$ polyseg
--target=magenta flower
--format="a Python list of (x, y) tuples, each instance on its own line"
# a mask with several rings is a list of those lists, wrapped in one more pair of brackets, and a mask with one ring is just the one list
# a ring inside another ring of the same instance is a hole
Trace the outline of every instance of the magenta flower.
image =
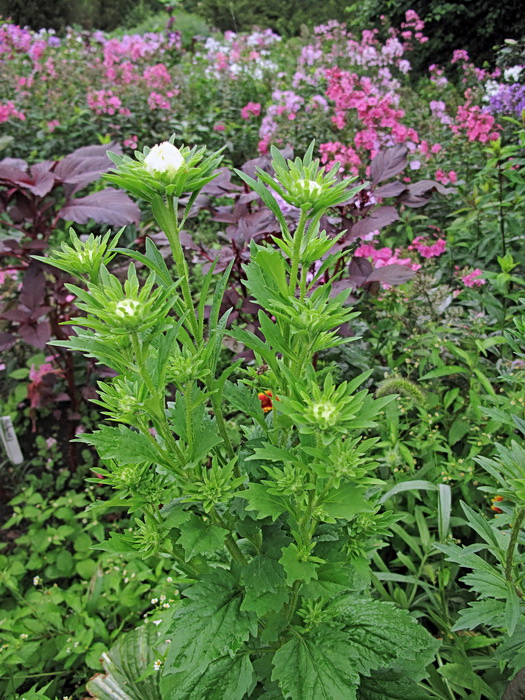
[(476, 268), (471, 272), (465, 275), (461, 278), (464, 285), (468, 287), (481, 286), (486, 283), (486, 279), (485, 279), (480, 276), (483, 274), (480, 269)]

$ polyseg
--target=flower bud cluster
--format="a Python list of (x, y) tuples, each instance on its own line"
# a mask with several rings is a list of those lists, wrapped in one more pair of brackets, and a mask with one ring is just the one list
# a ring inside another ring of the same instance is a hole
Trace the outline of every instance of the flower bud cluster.
[(136, 159), (108, 152), (108, 156), (116, 166), (104, 178), (109, 181), (150, 203), (159, 197), (168, 196), (179, 197), (183, 194), (198, 191), (215, 177), (222, 158), (219, 151), (205, 158), (205, 148), (190, 148), (183, 146), (179, 149), (173, 143), (173, 138), (150, 148), (146, 147), (142, 153), (135, 151)]

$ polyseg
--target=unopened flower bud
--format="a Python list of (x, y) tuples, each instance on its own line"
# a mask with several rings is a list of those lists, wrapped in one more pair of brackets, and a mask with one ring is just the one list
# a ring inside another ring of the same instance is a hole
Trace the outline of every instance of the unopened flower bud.
[(171, 177), (177, 173), (185, 161), (179, 149), (166, 140), (165, 142), (153, 146), (144, 160), (144, 166), (147, 172), (152, 175), (165, 174)]

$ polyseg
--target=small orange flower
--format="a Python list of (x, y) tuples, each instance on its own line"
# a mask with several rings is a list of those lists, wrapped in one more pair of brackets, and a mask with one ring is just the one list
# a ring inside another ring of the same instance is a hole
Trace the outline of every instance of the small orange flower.
[(268, 412), (273, 409), (272, 395), (272, 391), (266, 391), (264, 392), (258, 393), (258, 397), (260, 401), (263, 412)]
[[(491, 499), (493, 504), (497, 502), (500, 502), (504, 500), (503, 496), (498, 495)], [(492, 504), (491, 509), (496, 513), (503, 513), (503, 510), (497, 506)]]

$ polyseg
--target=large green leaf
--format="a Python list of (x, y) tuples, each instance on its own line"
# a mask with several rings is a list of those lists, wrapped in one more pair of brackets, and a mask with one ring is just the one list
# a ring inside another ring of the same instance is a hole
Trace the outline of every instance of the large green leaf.
[(316, 633), (305, 637), (295, 636), (276, 652), (273, 660), (274, 668), (272, 679), (278, 681), (285, 697), (294, 700), (354, 700), (356, 696), (356, 689), (359, 683), (355, 653), (349, 645), (345, 633), (333, 628), (323, 628)]
[(246, 508), (247, 511), (257, 511), (256, 518), (260, 519), (271, 516), (274, 521), (280, 515), (287, 510), (286, 500), (281, 496), (269, 493), (268, 489), (263, 484), (253, 483), (243, 490), (236, 493), (238, 496), (248, 501)]
[(406, 611), (396, 608), (392, 603), (373, 600), (360, 600), (352, 596), (346, 596), (331, 605), (331, 609), (345, 625), (344, 633), (349, 647), (353, 650), (357, 658), (357, 670), (366, 675), (375, 670), (395, 668), (399, 669), (403, 667), (403, 661), (412, 662), (416, 657), (423, 678), (426, 666), (431, 663), (439, 646), (438, 642)]
[(92, 696), (98, 700), (161, 700), (162, 696), (159, 688), (159, 674), (155, 672), (150, 674), (143, 680), (138, 680), (161, 654), (156, 648), (158, 641), (158, 633), (155, 625), (149, 624), (123, 635), (107, 654), (102, 655), (105, 674), (96, 674), (86, 685), (87, 689)]
[(426, 700), (430, 697), (426, 691), (410, 679), (391, 672), (374, 674), (371, 678), (363, 677), (361, 681), (357, 695), (358, 700)]
[(116, 459), (121, 463), (137, 464), (144, 462), (162, 462), (162, 454), (160, 448), (158, 448), (142, 434), (134, 431), (123, 425), (112, 427), (103, 425), (100, 429), (90, 434), (82, 434), (76, 440), (80, 442), (84, 442), (95, 447), (102, 459)]
[(282, 566), (275, 560), (258, 554), (243, 570), (243, 578), (246, 589), (245, 597), (240, 610), (255, 611), (260, 617), (270, 611), (279, 611), (288, 600), (288, 592), (286, 586), (286, 575)]
[(243, 700), (253, 683), (253, 669), (248, 655), (229, 656), (225, 655), (211, 662), (204, 670), (190, 671), (168, 675), (163, 677), (160, 682), (163, 700)]
[(216, 526), (210, 522), (206, 522), (201, 518), (191, 513), (184, 525), (181, 535), (176, 542), (184, 548), (186, 561), (200, 554), (211, 554), (217, 551), (223, 547), (225, 538), (227, 534), (227, 530)]
[(252, 612), (241, 611), (242, 597), (231, 574), (225, 571), (203, 577), (200, 582), (185, 591), (186, 598), (178, 608), (173, 618), (170, 633), (172, 640), (169, 649), (165, 668), (167, 673), (190, 671), (194, 673), (205, 670), (212, 662), (227, 654), (236, 652), (251, 634), (256, 635), (256, 619)]

